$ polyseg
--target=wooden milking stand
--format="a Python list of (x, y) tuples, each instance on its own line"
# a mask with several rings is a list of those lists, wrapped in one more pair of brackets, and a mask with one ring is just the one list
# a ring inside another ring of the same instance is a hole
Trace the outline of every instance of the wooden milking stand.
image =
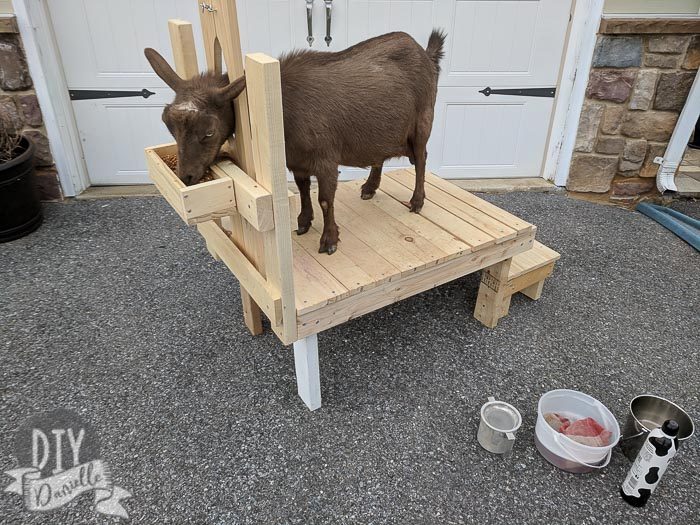
[[(253, 335), (262, 333), (262, 312), (269, 318), (272, 329), (284, 344), (294, 344), (298, 394), (311, 410), (321, 407), (317, 334), (326, 329), (483, 268), (475, 317), (491, 328), (508, 312), (511, 296), (519, 291), (537, 300), (559, 254), (534, 241), (536, 227), (431, 174), (426, 173), (426, 202), (420, 215), (410, 213), (404, 203), (410, 199), (414, 173), (403, 168), (386, 174), (373, 200), (360, 200), (360, 181), (340, 184), (336, 196), (336, 220), (342, 233), (338, 251), (331, 256), (318, 253), (320, 226), (299, 237), (293, 231), (300, 199), (287, 188), (279, 61), (257, 52), (245, 57), (246, 90), (235, 100), (236, 134), (229, 142), (235, 162), (225, 160), (212, 166), (213, 180), (186, 187), (161, 158), (178, 152), (174, 143), (145, 149), (150, 175), (159, 191), (187, 224), (196, 224), (211, 254), (226, 265), (240, 282), (245, 323)], [(221, 73), (224, 62), (232, 81), (244, 74), (235, 0), (214, 0), (199, 5), (208, 69)], [(191, 23), (175, 20), (168, 21), (177, 73), (187, 79), (199, 73)], [(323, 217), (317, 203), (314, 216)]]

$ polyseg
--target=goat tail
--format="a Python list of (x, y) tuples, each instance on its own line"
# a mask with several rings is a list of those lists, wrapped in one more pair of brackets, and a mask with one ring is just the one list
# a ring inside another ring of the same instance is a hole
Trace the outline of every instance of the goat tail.
[(434, 29), (429, 38), (426, 50), (427, 55), (435, 65), (437, 75), (440, 75), (440, 62), (444, 55), (444, 46), (447, 34), (441, 29)]

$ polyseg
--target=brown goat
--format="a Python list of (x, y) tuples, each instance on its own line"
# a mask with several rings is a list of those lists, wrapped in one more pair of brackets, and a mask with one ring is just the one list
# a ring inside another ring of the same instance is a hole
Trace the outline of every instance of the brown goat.
[[(424, 203), (424, 177), (427, 154), (426, 149), (431, 129), (445, 35), (435, 29), (425, 50), (408, 34), (397, 32), (375, 37), (339, 52), (295, 51), (280, 58), (286, 161), (300, 191), (302, 207), (298, 220), (298, 234), (305, 234), (311, 226), (313, 215), (310, 193), (310, 176), (316, 176), (319, 188), (319, 202), (325, 219), (319, 252), (333, 253), (337, 250), (338, 228), (334, 219), (334, 202), (339, 166), (371, 167), (370, 176), (361, 189), (362, 199), (371, 199), (379, 187), (384, 160), (407, 155), (416, 168), (416, 184), (410, 203), (410, 211), (419, 213)], [(178, 175), (187, 185), (196, 183), (215, 159), (221, 146), (235, 128), (231, 100), (245, 88), (243, 77), (229, 84), (225, 76), (206, 74), (188, 81), (182, 80), (159, 54), (150, 48), (145, 53), (154, 70), (176, 93), (175, 100), (163, 111), (163, 119), (178, 143)]]

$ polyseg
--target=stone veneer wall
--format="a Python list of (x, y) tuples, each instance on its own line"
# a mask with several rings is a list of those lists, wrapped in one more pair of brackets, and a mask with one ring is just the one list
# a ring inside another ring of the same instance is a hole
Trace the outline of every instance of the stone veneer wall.
[(58, 200), (62, 198), (60, 185), (43, 123), (43, 118), (28, 69), (20, 38), (12, 18), (10, 22), (5, 22), (0, 28), (0, 112), (9, 115), (14, 127), (33, 140), (36, 146), (36, 173), (37, 189), (42, 200)]
[(603, 20), (594, 55), (567, 186), (568, 191), (607, 193), (611, 201), (632, 201), (644, 194), (655, 192), (655, 178), (658, 168), (653, 162), (654, 157), (663, 155), (700, 64), (700, 33), (700, 23), (690, 20), (680, 23), (671, 23), (662, 19), (648, 21), (616, 19)]

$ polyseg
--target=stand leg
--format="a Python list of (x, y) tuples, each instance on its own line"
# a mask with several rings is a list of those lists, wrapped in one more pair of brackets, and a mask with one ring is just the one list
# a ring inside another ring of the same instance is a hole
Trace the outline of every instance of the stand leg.
[(241, 289), (241, 298), (243, 307), (244, 321), (249, 330), (252, 335), (259, 335), (263, 333), (262, 318), (262, 313), (259, 307), (245, 290)]
[(317, 335), (315, 334), (294, 342), (295, 367), (297, 380), (298, 394), (310, 410), (315, 410), (321, 407), (321, 399), (319, 365)]
[(544, 279), (527, 287), (521, 290), (521, 294), (522, 293), (531, 299), (536, 300), (540, 298), (542, 294), (544, 283)]
[(484, 269), (482, 272), (481, 280), (474, 317), (488, 327), (492, 328), (496, 326), (499, 319), (507, 315), (510, 305), (511, 295), (507, 292), (508, 276), (511, 263), (511, 258)]

